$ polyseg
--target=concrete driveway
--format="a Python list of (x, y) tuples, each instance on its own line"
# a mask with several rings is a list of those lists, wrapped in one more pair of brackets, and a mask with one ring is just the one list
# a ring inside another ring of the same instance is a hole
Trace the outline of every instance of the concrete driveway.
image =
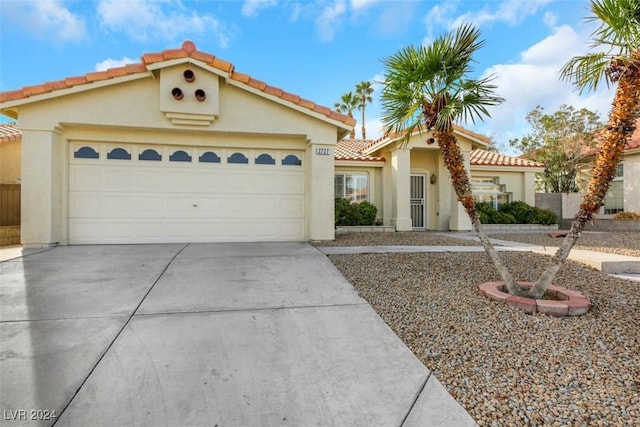
[(197, 244), (73, 246), (48, 249), (0, 263), (0, 407), (3, 425), (116, 426), (451, 426), (475, 425), (469, 416), (387, 326), (321, 252), (306, 243), (249, 243), (241, 244)]

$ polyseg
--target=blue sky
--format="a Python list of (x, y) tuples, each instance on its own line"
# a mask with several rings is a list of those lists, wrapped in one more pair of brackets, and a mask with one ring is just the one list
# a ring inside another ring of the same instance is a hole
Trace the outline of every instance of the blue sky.
[[(507, 153), (507, 141), (530, 132), (524, 116), (538, 104), (551, 114), (563, 103), (596, 111), (605, 119), (612, 99), (612, 91), (605, 88), (596, 93), (579, 95), (570, 84), (560, 81), (558, 70), (572, 56), (585, 53), (593, 26), (582, 19), (589, 14), (588, 0), (307, 0), (226, 0), (0, 0), (0, 92), (139, 61), (141, 54), (179, 47), (184, 40), (192, 40), (199, 50), (213, 54), (234, 64), (237, 70), (331, 108), (342, 94), (351, 90), (362, 80), (380, 81), (384, 71), (382, 60), (408, 44), (426, 43), (463, 22), (469, 22), (480, 28), (487, 45), (477, 54), (473, 75), (479, 77), (495, 73), (498, 94), (507, 100), (502, 105), (491, 109), (491, 117), (481, 124), (461, 123), (465, 127), (491, 137)], [(368, 138), (381, 136), (378, 90), (373, 103), (367, 107), (366, 124)], [(355, 126), (360, 137), (360, 122)]]

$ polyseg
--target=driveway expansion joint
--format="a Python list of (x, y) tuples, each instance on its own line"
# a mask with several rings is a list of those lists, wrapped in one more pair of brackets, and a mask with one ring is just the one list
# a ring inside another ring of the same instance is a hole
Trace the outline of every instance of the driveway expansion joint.
[(157, 284), (173, 262), (180, 254), (184, 250), (190, 245), (187, 243), (179, 250), (176, 253), (170, 260), (143, 296), (140, 301), (111, 341), (100, 355), (97, 360), (74, 393), (64, 407), (60, 411), (51, 426), (55, 426), (67, 409), (71, 404), (94, 372), (98, 366), (129, 324), (144, 301), (155, 286)]

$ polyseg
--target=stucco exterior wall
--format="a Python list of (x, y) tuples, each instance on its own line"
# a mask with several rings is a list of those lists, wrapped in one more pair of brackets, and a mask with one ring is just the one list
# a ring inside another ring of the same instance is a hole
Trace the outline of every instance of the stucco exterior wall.
[(21, 141), (9, 141), (0, 143), (0, 184), (17, 184), (21, 176)]
[(640, 150), (637, 152), (625, 155), (623, 162), (624, 164), (624, 210), (626, 211), (640, 213)]

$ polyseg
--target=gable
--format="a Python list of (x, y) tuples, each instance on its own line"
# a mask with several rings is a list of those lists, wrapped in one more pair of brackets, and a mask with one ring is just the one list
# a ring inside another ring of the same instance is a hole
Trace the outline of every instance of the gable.
[[(220, 114), (220, 100), (218, 96), (223, 87), (235, 87), (269, 102), (265, 105), (278, 111), (292, 110), (297, 118), (304, 116), (312, 119), (321, 128), (332, 128), (334, 142), (353, 128), (356, 120), (255, 79), (248, 75), (234, 71), (233, 65), (212, 55), (197, 51), (193, 43), (187, 41), (178, 49), (143, 55), (141, 64), (135, 64), (80, 76), (23, 88), (19, 90), (0, 93), (0, 112), (17, 119), (19, 113), (28, 109), (30, 113), (39, 111), (37, 104), (55, 105), (56, 111), (69, 105), (66, 99), (72, 97), (74, 102), (85, 108), (83, 94), (91, 92), (96, 112), (88, 123), (107, 124), (108, 118), (98, 116), (107, 109), (97, 104), (104, 102), (106, 106), (119, 108), (137, 116), (141, 114), (134, 106), (139, 108), (141, 103), (152, 114), (162, 114), (171, 126), (187, 126), (217, 129), (215, 124)], [(155, 120), (147, 120), (137, 125), (160, 127), (168, 127)], [(189, 70), (195, 74), (195, 80), (189, 82), (184, 73)], [(69, 118), (67, 113), (67, 118), (61, 118), (58, 122), (81, 120)], [(150, 82), (154, 82), (156, 93), (152, 93)], [(114, 112), (118, 116), (123, 116), (123, 110)], [(183, 96), (179, 99), (175, 94), (179, 91)], [(117, 94), (119, 98), (114, 100), (111, 96)], [(286, 129), (279, 129), (285, 133), (291, 133)], [(80, 116), (88, 116), (81, 112)]]

